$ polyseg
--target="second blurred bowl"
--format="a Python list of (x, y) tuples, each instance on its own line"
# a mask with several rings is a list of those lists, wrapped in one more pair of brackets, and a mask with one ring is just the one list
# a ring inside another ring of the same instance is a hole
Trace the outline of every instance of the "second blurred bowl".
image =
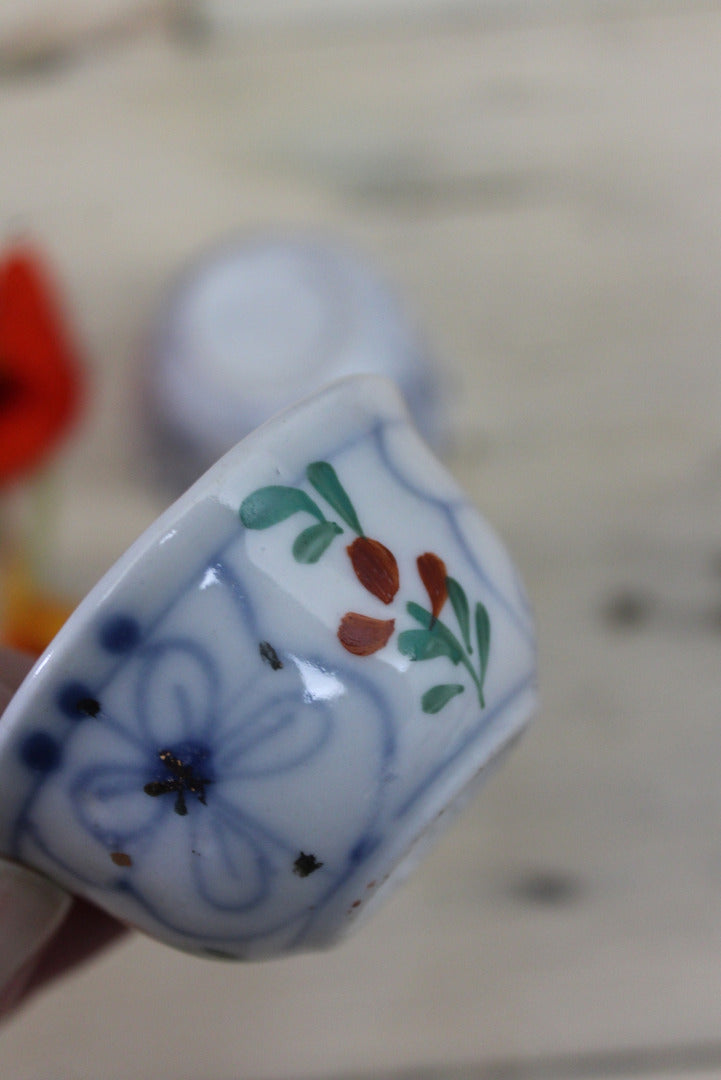
[(154, 433), (161, 445), (164, 477), (180, 487), (192, 481), (220, 455), (275, 412), (336, 378), (353, 373), (380, 373), (393, 380), (401, 391), (421, 433), (437, 451), (444, 440), (438, 388), (427, 346), (393, 291), (372, 266), (340, 243), (307, 234), (258, 234), (233, 238), (205, 253), (187, 267), (169, 291), (150, 336), (147, 387)]

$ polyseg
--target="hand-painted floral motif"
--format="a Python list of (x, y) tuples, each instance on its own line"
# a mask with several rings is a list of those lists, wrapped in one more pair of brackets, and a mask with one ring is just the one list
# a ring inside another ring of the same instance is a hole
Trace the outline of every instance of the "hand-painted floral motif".
[[(399, 634), (398, 645), (401, 652), (414, 662), (443, 656), (448, 657), (455, 666), (462, 664), (471, 676), (476, 688), (481, 709), (485, 706), (483, 690), (490, 649), (490, 622), (487, 610), (480, 601), (475, 605), (474, 624), (478, 661), (475, 667), (472, 661), (470, 606), (464, 590), (456, 580), (445, 574), (445, 565), (439, 557), (432, 553), (426, 553), (417, 559), (419, 573), (431, 601), (431, 612), (412, 601), (405, 606), (408, 614), (420, 624), (421, 629), (408, 629)], [(422, 696), (422, 707), (425, 712), (435, 713), (441, 710), (451, 699), (464, 691), (465, 687), (460, 683), (447, 683), (433, 686)], [(445, 603), (446, 598), (450, 599), (462, 641), (438, 617)]]
[[(399, 587), (399, 575), (396, 559), (390, 550), (377, 540), (368, 537), (364, 532), (355, 509), (334, 468), (328, 462), (319, 461), (310, 464), (305, 471), (309, 482), (348, 527), (358, 535), (346, 549), (357, 577), (363, 586), (387, 605), (392, 601)], [(299, 533), (293, 545), (292, 552), (296, 561), (302, 563), (316, 563), (337, 536), (344, 531), (338, 523), (327, 519), (318, 504), (300, 489), (279, 485), (273, 485), (256, 490), (244, 500), (240, 508), (240, 519), (247, 528), (264, 529), (276, 524), (296, 513), (305, 512), (316, 518), (316, 522)]]
[[(137, 898), (169, 923), (180, 922), (171, 897), (158, 890), (156, 866), (180, 816), (195, 856), (188, 861), (188, 888), (214, 910), (248, 912), (267, 899), (276, 885), (277, 865), (286, 865), (288, 873), (312, 872), (307, 858), (298, 863), (299, 851), (278, 825), (277, 831), (258, 817), (258, 791), (283, 775), (301, 774), (308, 760), (327, 751), (331, 734), (331, 716), (322, 702), (312, 709), (304, 708), (298, 675), (293, 665), (269, 670), (267, 681), (249, 676), (232, 706), (222, 702), (218, 692), (219, 677), (211, 656), (192, 641), (174, 638), (141, 644), (127, 654), (126, 664), (133, 664), (137, 713), (131, 718), (116, 716), (113, 708), (102, 707), (96, 718), (85, 719), (85, 724), (103, 724), (105, 754), (76, 774), (72, 798), (77, 821), (107, 850), (110, 861), (131, 877)], [(39, 744), (34, 757), (41, 761), (43, 748)], [(321, 853), (315, 869), (322, 867)]]
[[(368, 591), (386, 604), (391, 604), (399, 588), (399, 573), (395, 555), (379, 541), (365, 535), (355, 509), (334, 468), (326, 461), (310, 463), (306, 470), (308, 481), (341, 519), (357, 536), (346, 549), (357, 578)], [(296, 538), (292, 550), (295, 561), (302, 563), (316, 563), (336, 537), (344, 531), (338, 523), (327, 519), (318, 504), (302, 490), (280, 485), (272, 485), (255, 491), (244, 499), (239, 512), (242, 523), (249, 529), (266, 529), (299, 512), (309, 513), (316, 518), (316, 523), (302, 530)], [(384, 647), (393, 633), (394, 620), (380, 620), (354, 612), (347, 612), (343, 617), (338, 629), (338, 638), (345, 649), (355, 655), (368, 656)]]
[(144, 792), (154, 798), (172, 792), (176, 795), (174, 809), (178, 815), (185, 816), (188, 812), (185, 793), (194, 795), (201, 804), (207, 805), (206, 786), (212, 783), (211, 778), (202, 774), (207, 771), (204, 763), (207, 756), (203, 749), (189, 744), (177, 752), (167, 749), (159, 751), (158, 759), (163, 767), (165, 775), (160, 779), (153, 780), (145, 784)]
[[(475, 635), (476, 663), (472, 661), (473, 652), (470, 605), (464, 590), (458, 581), (448, 575), (444, 561), (434, 552), (426, 552), (417, 557), (417, 570), (430, 602), (430, 611), (414, 602), (407, 602), (406, 611), (421, 626), (399, 633), (398, 647), (402, 654), (414, 661), (446, 657), (456, 666), (464, 666), (475, 686), (481, 709), (485, 706), (483, 690), (490, 650), (490, 621), (486, 607), (480, 601), (475, 605), (473, 625)], [(307, 466), (306, 476), (314, 489), (357, 536), (346, 548), (356, 577), (367, 590), (388, 606), (401, 588), (397, 559), (386, 545), (365, 535), (354, 506), (335, 470), (328, 462), (320, 461)], [(297, 513), (311, 514), (317, 522), (299, 532), (292, 549), (293, 557), (300, 563), (316, 563), (336, 537), (344, 531), (340, 524), (327, 518), (317, 503), (303, 489), (274, 485), (258, 489), (244, 499), (239, 512), (241, 521), (248, 529), (266, 529)], [(364, 658), (387, 646), (395, 630), (395, 619), (382, 620), (356, 612), (347, 612), (341, 620), (337, 635), (342, 646), (354, 655)], [(451, 699), (465, 691), (463, 682), (435, 684), (422, 697), (422, 709), (428, 713), (438, 713)], [(447, 601), (451, 603), (461, 639), (438, 618)]]

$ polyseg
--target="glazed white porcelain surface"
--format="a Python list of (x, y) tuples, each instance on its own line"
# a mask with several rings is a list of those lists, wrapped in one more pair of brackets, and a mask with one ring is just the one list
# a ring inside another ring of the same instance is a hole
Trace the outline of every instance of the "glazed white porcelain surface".
[(174, 464), (178, 478), (190, 481), (258, 425), (302, 397), (339, 377), (360, 373), (384, 374), (398, 385), (423, 436), (438, 449), (444, 437), (441, 397), (426, 344), (391, 287), (368, 261), (339, 241), (305, 232), (260, 232), (232, 237), (199, 256), (182, 273), (170, 289), (149, 336), (147, 385), (157, 440), (163, 452), (166, 477)]
[(397, 390), (384, 378), (361, 376), (338, 381), (267, 423), (230, 451), (140, 538), (83, 602), (37, 664), (9, 707), (0, 726), (0, 850), (42, 871), (130, 923), (178, 948), (206, 955), (253, 959), (330, 945), (368, 911), (524, 727), (536, 704), (535, 630), (524, 590), (504, 547), (416, 433)]

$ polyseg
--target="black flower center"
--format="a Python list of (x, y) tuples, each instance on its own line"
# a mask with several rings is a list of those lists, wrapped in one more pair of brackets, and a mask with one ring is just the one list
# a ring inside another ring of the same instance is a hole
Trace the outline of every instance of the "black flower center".
[(188, 813), (186, 795), (194, 795), (202, 805), (207, 805), (206, 787), (213, 782), (209, 765), (209, 753), (206, 747), (195, 744), (185, 744), (175, 749), (163, 749), (158, 752), (157, 758), (159, 765), (154, 779), (145, 784), (144, 792), (152, 797), (157, 797), (171, 793), (175, 794), (174, 812), (182, 816)]

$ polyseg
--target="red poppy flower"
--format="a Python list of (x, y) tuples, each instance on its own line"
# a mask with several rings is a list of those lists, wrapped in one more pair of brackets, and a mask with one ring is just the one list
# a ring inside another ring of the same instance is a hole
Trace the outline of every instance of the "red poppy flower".
[(25, 244), (15, 244), (0, 257), (0, 485), (4, 485), (39, 465), (72, 424), (78, 413), (81, 395), (81, 376), (74, 349), (52, 286), (37, 253)]

